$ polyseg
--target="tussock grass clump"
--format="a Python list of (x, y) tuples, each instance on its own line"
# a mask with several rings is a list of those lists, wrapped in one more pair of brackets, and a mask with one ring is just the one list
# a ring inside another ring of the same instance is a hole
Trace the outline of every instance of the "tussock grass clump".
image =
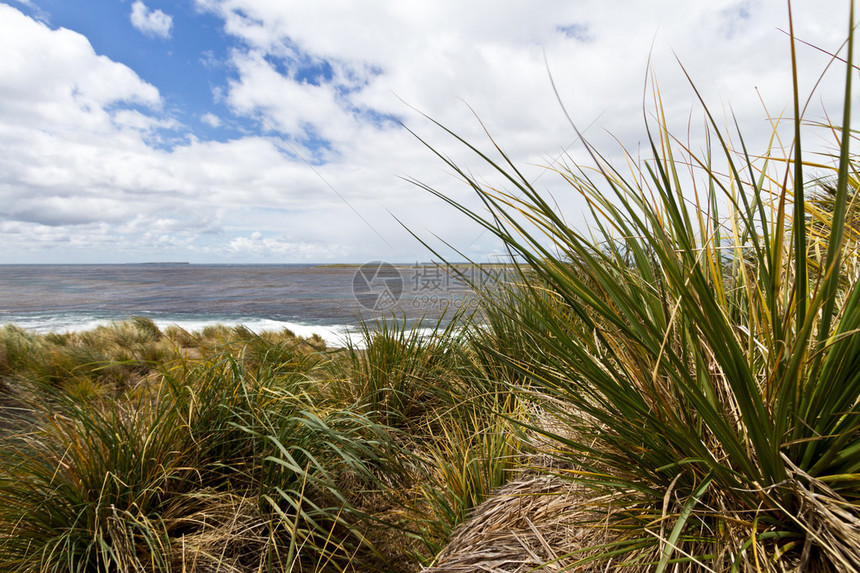
[(583, 554), (583, 547), (598, 546), (607, 541), (607, 532), (597, 524), (590, 523), (593, 517), (587, 506), (606, 501), (594, 499), (593, 493), (580, 485), (552, 476), (531, 474), (521, 477), (495, 491), (493, 496), (478, 507), (464, 524), (458, 529), (442, 552), (437, 557), (438, 564), (424, 570), (428, 573), (465, 573), (477, 571), (530, 571), (542, 568), (558, 570), (571, 563), (570, 553)]
[(176, 349), (170, 340), (164, 337), (152, 321), (143, 317), (136, 317), (129, 321), (117, 323), (78, 333), (50, 333), (42, 335), (31, 333), (13, 325), (5, 325), (0, 330), (0, 376), (7, 381), (7, 387), (14, 378), (57, 385), (89, 382), (95, 385), (117, 389), (135, 385), (158, 365), (176, 356)]
[(438, 409), (447, 406), (457, 381), (455, 371), (461, 356), (461, 325), (455, 319), (442, 328), (441, 319), (428, 329), (421, 320), (409, 327), (405, 321), (383, 319), (376, 322), (364, 322), (360, 324), (359, 340), (349, 340), (345, 350), (345, 377), (333, 380), (328, 389), (332, 398), (339, 402), (354, 403), (369, 415), (390, 426), (416, 428), (425, 425)]
[(524, 458), (522, 434), (509, 418), (526, 416), (527, 412), (507, 407), (506, 418), (497, 414), (506, 398), (498, 396), (498, 385), (490, 392), (474, 382), (480, 367), (471, 352), (464, 331), (469, 323), (470, 316), (459, 315), (444, 327), (440, 321), (426, 329), (422, 320), (410, 326), (404, 321), (384, 320), (373, 323), (364, 322), (359, 334), (329, 366), (330, 377), (320, 387), (321, 399), (327, 403), (354, 404), (357, 411), (387, 428), (389, 438), (401, 448), (403, 469), (407, 475), (406, 487), (385, 490), (391, 525), (405, 529), (414, 540), (410, 543), (395, 537), (401, 559), (407, 556), (414, 565), (430, 563), (443, 548), (454, 530), (465, 521), (473, 509), (492, 496), (495, 490), (515, 478)]
[[(385, 488), (399, 489), (405, 477), (400, 451), (387, 429), (345, 404), (322, 405), (314, 391), (318, 368), (329, 359), (309, 350), (315, 347), (284, 333), (258, 335), (232, 330), (235, 338), (215, 341), (194, 332), (200, 356), (192, 360), (176, 349), (169, 359), (154, 364), (148, 383), (84, 396), (66, 379), (27, 379), (31, 366), (15, 375), (29, 423), (0, 437), (0, 569), (7, 571), (333, 571), (350, 569), (397, 571), (367, 539), (367, 523), (377, 519), (361, 508), (364, 495), (376, 496)], [(130, 323), (53, 340), (10, 329), (29, 344), (71, 349), (85, 340), (103, 351), (121, 337), (125, 345), (164, 343), (163, 335)]]
[(423, 455), (427, 457), (429, 479), (421, 485), (422, 502), (430, 509), (417, 517), (422, 533), (422, 538), (431, 555), (437, 555), (443, 550), (458, 527), (465, 523), (475, 509), (495, 495), (498, 489), (517, 478), (524, 462), (523, 441), (515, 425), (509, 420), (492, 413), (483, 402), (469, 408), (461, 407), (447, 419), (438, 421), (438, 429), (427, 439)]
[[(393, 321), (364, 326), (363, 340), (342, 350), (326, 350), (316, 340), (300, 340), (288, 332), (255, 334), (243, 329), (222, 327), (191, 333), (173, 327), (162, 332), (144, 320), (78, 333), (36, 335), (7, 326), (4, 348), (12, 348), (2, 374), (17, 401), (0, 406), (22, 412), (22, 423), (3, 428), (0, 445), (0, 569), (14, 571), (413, 571), (431, 561), (471, 511), (517, 475), (524, 445), (510, 417), (523, 414), (506, 407), (506, 417), (498, 416), (499, 385), (491, 392), (469, 380), (482, 371), (460, 334), (465, 322), (427, 329)], [(54, 369), (58, 355), (68, 363)]]
[(176, 326), (168, 327), (163, 333), (151, 319), (144, 317), (133, 317), (129, 320), (81, 332), (34, 334), (11, 324), (0, 327), (0, 381), (4, 381), (8, 391), (15, 392), (15, 379), (70, 387), (76, 384), (87, 387), (120, 392), (138, 385), (148, 377), (159, 372), (163, 367), (209, 356), (219, 357), (226, 353), (241, 359), (247, 366), (265, 361), (282, 369), (302, 370), (311, 367), (306, 361), (318, 361), (325, 346), (319, 338), (301, 339), (289, 331), (254, 333), (242, 327), (211, 326), (198, 333), (190, 333)]
[(4, 462), (0, 476), (0, 566), (5, 570), (87, 571), (96, 570), (143, 570), (147, 567), (164, 568), (169, 543), (166, 528), (160, 517), (164, 502), (182, 491), (182, 483), (191, 478), (192, 469), (184, 464), (183, 455), (191, 445), (183, 442), (175, 412), (163, 404), (148, 408), (119, 407), (113, 402), (83, 402), (70, 395), (54, 394), (52, 402), (34, 413), (34, 425), (28, 432), (4, 438), (1, 449)]
[[(610, 564), (632, 570), (854, 571), (860, 568), (860, 288), (857, 284), (858, 253), (851, 229), (857, 165), (850, 153), (852, 67), (846, 67), (843, 124), (823, 128), (838, 139), (832, 165), (820, 165), (813, 179), (805, 172), (799, 98), (795, 102), (794, 138), (788, 150), (772, 145), (758, 156), (747, 153), (740, 130), (726, 134), (705, 106), (707, 148), (697, 155), (670, 133), (655, 86), (656, 121), (648, 125), (650, 154), (644, 161), (627, 155), (630, 174), (623, 174), (586, 143), (594, 163), (590, 168), (571, 162), (555, 170), (590, 208), (594, 223), (588, 234), (569, 227), (551, 199), (537, 191), (497, 145), (498, 160), (460, 139), (500, 174), (511, 189), (490, 188), (439, 154), (478, 194), (488, 214), (450, 203), (502, 240), (521, 275), (513, 286), (484, 295), (491, 327), (475, 331), (476, 346), (485, 369), (506, 382), (508, 390), (539, 408), (551, 423), (528, 426), (556, 443), (548, 453), (563, 462), (549, 471), (576, 480), (613, 502), (593, 510), (591, 522), (603, 524), (608, 540), (558, 557), (557, 563), (581, 570), (605, 570)], [(836, 183), (811, 202), (809, 186), (825, 175)], [(849, 63), (853, 48), (853, 26), (847, 44)]]

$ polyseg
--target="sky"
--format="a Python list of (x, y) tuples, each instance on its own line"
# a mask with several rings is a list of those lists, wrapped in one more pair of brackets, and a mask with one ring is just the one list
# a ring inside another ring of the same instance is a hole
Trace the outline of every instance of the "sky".
[[(703, 120), (685, 69), (712, 110), (736, 117), (749, 147), (761, 150), (771, 132), (769, 117), (789, 113), (791, 91), (786, 1), (579, 0), (495, 1), (481, 0), (0, 0), (0, 263), (119, 263), (173, 261), (200, 263), (359, 263), (375, 260), (414, 262), (435, 258), (413, 233), (454, 259), (495, 260), (501, 246), (450, 206), (413, 182), (417, 180), (466, 205), (477, 206), (474, 195), (419, 138), (491, 183), (494, 177), (478, 159), (428, 118), (439, 122), (482, 149), (491, 149), (487, 131), (537, 187), (553, 198), (572, 226), (588, 225), (576, 194), (547, 168), (561, 159), (588, 163), (586, 150), (565, 116), (565, 109), (588, 141), (613, 161), (623, 161), (621, 145), (636, 155), (645, 141), (645, 120), (654, 108), (645, 94), (650, 69), (655, 75), (672, 128), (684, 135)], [(798, 38), (834, 53), (847, 35), (848, 1), (795, 1), (795, 32)], [(840, 67), (824, 77), (806, 115), (813, 121), (841, 113), (840, 92), (844, 73)], [(800, 92), (809, 94), (829, 60), (821, 50), (799, 46)]]

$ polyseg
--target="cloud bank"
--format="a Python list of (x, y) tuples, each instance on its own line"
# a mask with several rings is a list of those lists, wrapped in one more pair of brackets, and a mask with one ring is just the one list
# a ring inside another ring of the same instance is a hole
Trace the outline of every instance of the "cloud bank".
[[(767, 116), (787, 113), (790, 95), (787, 36), (776, 28), (787, 28), (784, 3), (776, 0), (694, 3), (660, 0), (648, 3), (581, 1), (504, 5), (483, 1), (342, 3), (328, 0), (307, 3), (255, 0), (195, 0), (196, 18), (213, 18), (218, 25), (224, 57), (201, 51), (195, 65), (217, 68), (224, 74), (210, 85), (212, 108), (176, 113), (183, 104), (181, 91), (166, 91), (155, 77), (97, 52), (86, 35), (37, 21), (11, 5), (0, 3), (0, 235), (5, 246), (0, 262), (119, 262), (186, 259), (196, 262), (360, 262), (377, 259), (410, 262), (431, 256), (401, 225), (430, 240), (436, 234), (479, 260), (497, 254), (498, 245), (440, 201), (407, 181), (415, 178), (460, 201), (471, 202), (469, 190), (402, 124), (491, 183), (494, 175), (421, 114), (425, 114), (489, 149), (486, 128), (539, 188), (554, 196), (572, 224), (580, 223), (582, 206), (546, 167), (563, 157), (588, 162), (552, 87), (550, 76), (567, 111), (588, 139), (619, 160), (618, 142), (635, 154), (645, 137), (643, 118), (650, 106), (646, 85), (649, 66), (656, 76), (665, 108), (679, 134), (703, 122), (681, 64), (714, 110), (737, 117), (752, 149), (761, 149), (771, 132)], [(840, 48), (847, 14), (795, 5), (797, 36), (829, 51)], [(130, 24), (146, 35), (183, 42), (172, 17), (137, 0), (132, 6)], [(840, 74), (825, 77), (809, 111), (811, 119), (839, 109)], [(829, 58), (814, 49), (799, 53), (805, 91), (809, 91)]]

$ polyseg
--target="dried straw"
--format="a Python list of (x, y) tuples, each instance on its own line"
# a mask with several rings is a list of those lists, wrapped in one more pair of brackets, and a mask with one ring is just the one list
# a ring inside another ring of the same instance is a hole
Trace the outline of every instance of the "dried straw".
[(423, 573), (455, 573), (474, 572), (497, 573), (524, 573), (543, 566), (542, 571), (559, 571), (586, 556), (581, 553), (570, 555), (581, 548), (598, 545), (605, 536), (605, 531), (594, 526), (593, 494), (583, 486), (554, 476), (527, 476), (505, 485), (491, 498), (476, 508), (473, 516), (457, 530), (449, 544), (438, 556), (436, 564)]

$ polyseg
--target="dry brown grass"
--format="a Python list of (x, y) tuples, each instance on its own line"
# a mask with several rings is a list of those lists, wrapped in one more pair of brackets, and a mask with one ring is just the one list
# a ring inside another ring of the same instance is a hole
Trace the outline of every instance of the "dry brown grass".
[(447, 547), (440, 553), (434, 565), (424, 573), (459, 573), (474, 572), (497, 573), (524, 573), (542, 567), (546, 571), (559, 571), (584, 558), (581, 548), (609, 542), (606, 531), (594, 525), (595, 512), (593, 494), (582, 485), (550, 475), (527, 475), (501, 488), (495, 495), (477, 508), (470, 519), (457, 530)]
[[(264, 569), (270, 555), (276, 563), (279, 557), (274, 554), (266, 523), (260, 516), (255, 500), (245, 496), (213, 491), (200, 491), (189, 497), (176, 507), (177, 518), (172, 519), (170, 513), (163, 517), (171, 529), (185, 531), (175, 538), (171, 553), (173, 557), (172, 570), (205, 573), (236, 573)], [(188, 505), (197, 506), (190, 511)]]

